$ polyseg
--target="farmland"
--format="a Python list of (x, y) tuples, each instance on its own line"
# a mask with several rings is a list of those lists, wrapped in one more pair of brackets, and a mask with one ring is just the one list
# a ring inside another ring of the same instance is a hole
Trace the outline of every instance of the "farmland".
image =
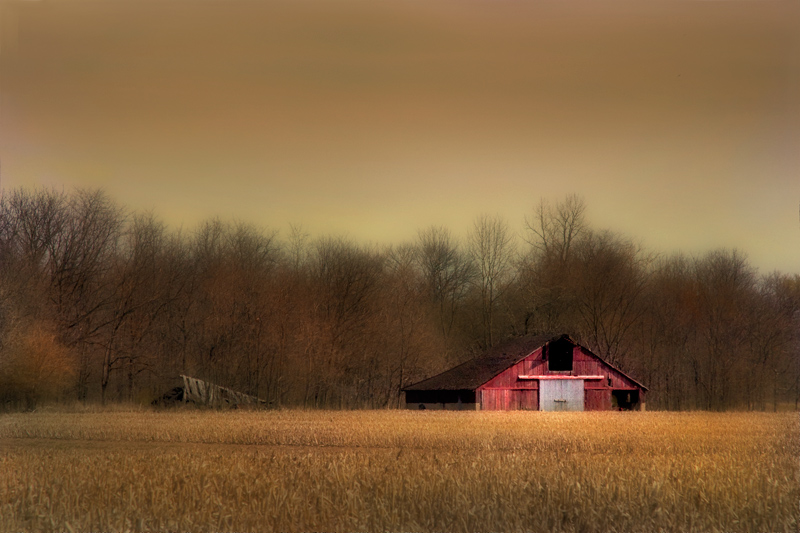
[(798, 527), (800, 428), (797, 413), (609, 413), (330, 411), (223, 412), (186, 410), (155, 412), (131, 409), (94, 412), (77, 410), (0, 415), (0, 531), (648, 531), (796, 531)]

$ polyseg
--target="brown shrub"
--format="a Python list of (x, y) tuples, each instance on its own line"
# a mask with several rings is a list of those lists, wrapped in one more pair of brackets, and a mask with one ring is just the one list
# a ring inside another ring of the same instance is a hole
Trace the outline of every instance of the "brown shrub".
[(23, 331), (19, 331), (10, 338), (6, 348), (0, 356), (0, 400), (5, 408), (34, 408), (38, 402), (57, 399), (72, 385), (75, 375), (74, 359), (70, 351), (57, 340), (55, 335), (44, 324), (34, 323)]

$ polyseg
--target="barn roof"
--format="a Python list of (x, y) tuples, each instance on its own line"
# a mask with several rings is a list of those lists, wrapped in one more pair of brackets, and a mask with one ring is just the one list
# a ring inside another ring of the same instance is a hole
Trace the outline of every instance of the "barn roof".
[[(483, 354), (442, 373), (404, 388), (403, 391), (430, 390), (474, 390), (502, 372), (525, 358), (539, 348), (550, 342), (563, 338), (578, 346), (578, 343), (565, 334), (561, 335), (554, 335), (550, 334), (517, 338), (495, 346)], [(649, 389), (584, 347), (586, 351), (633, 382), (644, 390)]]
[(650, 389), (644, 385), (640, 382), (621, 370), (617, 367), (606, 361), (602, 358), (587, 348), (583, 347), (585, 351), (595, 357), (609, 367), (615, 370), (624, 376), (632, 382), (647, 392)]
[(403, 390), (473, 390), (477, 388), (511, 366), (517, 363), (548, 342), (560, 337), (549, 335), (518, 338), (495, 346), (483, 354), (451, 369), (435, 376), (404, 388)]

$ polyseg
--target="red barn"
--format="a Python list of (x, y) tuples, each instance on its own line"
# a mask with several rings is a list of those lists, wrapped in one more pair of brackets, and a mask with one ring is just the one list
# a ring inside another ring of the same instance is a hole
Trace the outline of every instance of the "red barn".
[(519, 338), (494, 347), (482, 355), (440, 374), (405, 388), (406, 407), (410, 409), (579, 411), (588, 410), (644, 410), (646, 387), (574, 341), (567, 334), (558, 337), (544, 336)]

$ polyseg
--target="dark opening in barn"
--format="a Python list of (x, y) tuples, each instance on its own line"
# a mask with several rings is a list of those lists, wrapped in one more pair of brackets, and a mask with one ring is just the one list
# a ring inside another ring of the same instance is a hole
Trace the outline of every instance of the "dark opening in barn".
[(638, 390), (612, 390), (612, 409), (619, 410), (631, 410), (638, 409), (639, 399), (639, 394)]
[(474, 390), (454, 390), (450, 391), (408, 391), (406, 394), (406, 402), (418, 404), (420, 409), (431, 408), (433, 404), (442, 409), (475, 409), (476, 395)]
[(549, 371), (567, 371), (571, 372), (573, 369), (573, 351), (574, 345), (565, 339), (560, 339), (547, 345), (548, 367)]

